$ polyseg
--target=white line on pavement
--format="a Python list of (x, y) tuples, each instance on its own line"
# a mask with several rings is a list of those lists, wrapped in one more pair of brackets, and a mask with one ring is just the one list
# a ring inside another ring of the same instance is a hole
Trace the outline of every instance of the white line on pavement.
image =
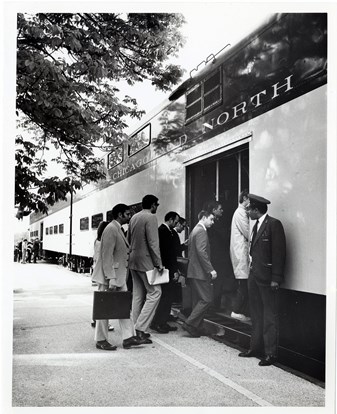
[(184, 353), (169, 345), (159, 339), (152, 337), (153, 341), (164, 347), (185, 360), (218, 380), (253, 401), (260, 406), (274, 406), (268, 402), (255, 394), (229, 379), (203, 364), (194, 359), (190, 357)]

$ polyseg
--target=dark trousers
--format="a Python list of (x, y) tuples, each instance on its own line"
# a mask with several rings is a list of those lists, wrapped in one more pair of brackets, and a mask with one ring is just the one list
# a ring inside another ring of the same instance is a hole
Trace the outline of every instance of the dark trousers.
[(194, 279), (190, 278), (188, 281), (191, 287), (192, 293), (192, 311), (191, 313), (185, 322), (195, 328), (201, 328), (204, 317), (212, 303), (213, 297), (213, 287), (210, 281), (206, 280)]
[(175, 292), (175, 285), (176, 283), (171, 280), (168, 282), (170, 283), (162, 284), (161, 283), (162, 293), (159, 304), (156, 311), (155, 316), (152, 322), (153, 325), (161, 325), (167, 323), (170, 314), (174, 296)]
[(250, 349), (257, 353), (262, 353), (264, 352), (265, 356), (272, 356), (277, 357), (278, 339), (278, 292), (272, 290), (270, 286), (258, 285), (255, 278), (251, 273), (248, 280), (248, 288), (250, 305), (250, 309), (252, 325), (252, 332)]
[(251, 315), (250, 314), (249, 307), (248, 286), (248, 279), (238, 279), (237, 282), (237, 286), (238, 286), (235, 297), (233, 303), (233, 312), (247, 316)]

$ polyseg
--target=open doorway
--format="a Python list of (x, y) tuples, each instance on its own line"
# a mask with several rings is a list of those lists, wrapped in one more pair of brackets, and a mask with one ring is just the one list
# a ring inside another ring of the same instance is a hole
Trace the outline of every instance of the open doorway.
[[(209, 158), (187, 167), (186, 175), (187, 179), (187, 191), (186, 198), (187, 212), (186, 216), (191, 229), (195, 226), (198, 221), (198, 214), (205, 206), (209, 201), (218, 201), (222, 206), (223, 210), (223, 214), (212, 227), (209, 232), (211, 247), (211, 256), (212, 264), (218, 272), (218, 277), (214, 285), (214, 307), (230, 312), (232, 307), (231, 301), (236, 290), (236, 283), (233, 272), (229, 254), (230, 242), (230, 236), (232, 216), (238, 205), (238, 199), (240, 192), (244, 189), (249, 190), (249, 148), (247, 144), (241, 146)], [(214, 234), (211, 241), (211, 232)]]

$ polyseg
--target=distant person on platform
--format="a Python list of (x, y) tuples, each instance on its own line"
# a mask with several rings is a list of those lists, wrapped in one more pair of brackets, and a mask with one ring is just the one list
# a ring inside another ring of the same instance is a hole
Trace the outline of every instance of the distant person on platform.
[(183, 325), (183, 329), (187, 331), (192, 337), (198, 337), (204, 333), (203, 326), (203, 319), (212, 303), (213, 297), (213, 289), (212, 282), (217, 278), (217, 273), (214, 269), (209, 258), (211, 253), (207, 230), (214, 224), (214, 215), (206, 211), (201, 211), (198, 216), (199, 221), (190, 234), (188, 246), (188, 253), (189, 261), (187, 273), (187, 278), (191, 286), (192, 292), (192, 309), (191, 313)]
[(280, 286), (284, 279), (284, 272), (286, 253), (286, 242), (284, 230), (281, 222), (267, 214), (267, 206), (271, 202), (263, 197), (252, 194), (248, 194), (250, 203), (248, 207), (249, 216), (252, 220), (256, 220), (252, 233), (250, 247), (250, 255), (251, 259), (248, 283), (248, 288), (252, 326), (252, 331), (250, 345), (250, 350), (240, 353), (239, 356), (246, 357), (262, 356), (262, 360), (259, 363), (260, 366), (268, 366), (274, 363), (277, 359), (279, 326), (278, 325), (278, 312), (279, 290)]
[(29, 240), (27, 244), (26, 257), (26, 261), (27, 263), (31, 263), (32, 251), (33, 247), (33, 243), (30, 241)]
[(39, 258), (40, 242), (38, 238), (36, 238), (33, 243), (33, 260), (35, 264), (38, 258)]
[(27, 248), (28, 244), (27, 239), (23, 239), (22, 244), (22, 264), (26, 264), (27, 254)]
[(165, 222), (159, 226), (158, 232), (159, 234), (159, 244), (162, 263), (165, 268), (169, 270), (169, 282), (161, 285), (162, 292), (158, 307), (157, 307), (156, 312), (150, 327), (159, 333), (163, 334), (177, 330), (177, 326), (172, 326), (168, 324), (169, 319), (174, 296), (176, 283), (178, 282), (179, 277), (177, 259), (176, 248), (173, 231), (179, 219), (178, 213), (171, 211), (164, 216)]
[(238, 286), (235, 299), (233, 305), (233, 310), (230, 317), (243, 321), (250, 321), (249, 317), (250, 313), (249, 309), (248, 288), (249, 264), (249, 217), (247, 207), (249, 205), (248, 190), (243, 190), (239, 196), (239, 204), (232, 217), (230, 245), (230, 255), (234, 273)]
[(164, 270), (161, 259), (160, 253), (158, 229), (158, 222), (155, 214), (159, 205), (157, 197), (150, 194), (143, 197), (142, 202), (142, 210), (132, 216), (129, 224), (128, 233), (128, 240), (130, 245), (129, 268), (132, 277), (133, 287), (132, 314), (137, 336), (141, 339), (146, 339), (148, 344), (153, 342), (149, 339), (150, 334), (146, 331), (150, 327), (160, 300), (161, 294), (161, 285), (150, 285), (147, 279), (146, 272), (157, 268), (161, 274)]
[[(130, 220), (130, 208), (124, 204), (118, 204), (112, 208), (113, 219), (106, 227), (102, 234), (100, 252), (93, 273), (92, 279), (97, 282), (99, 291), (109, 290), (118, 291), (127, 291), (126, 281), (128, 260), (129, 245), (122, 231), (121, 226)], [(117, 347), (108, 342), (108, 320), (96, 320), (95, 334), (96, 348), (109, 351), (116, 350)], [(123, 348), (141, 345), (144, 341), (139, 340), (135, 335), (133, 323), (131, 319), (120, 319), (119, 323), (121, 330), (123, 341)]]

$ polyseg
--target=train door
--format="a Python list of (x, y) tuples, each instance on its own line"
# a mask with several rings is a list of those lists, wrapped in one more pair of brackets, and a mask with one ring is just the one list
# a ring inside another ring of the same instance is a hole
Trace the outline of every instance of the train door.
[(235, 149), (206, 159), (187, 167), (186, 173), (187, 181), (187, 191), (186, 198), (187, 212), (186, 216), (191, 229), (194, 227), (198, 220), (198, 214), (209, 201), (217, 201), (221, 203), (223, 210), (223, 216), (215, 223), (213, 231), (216, 228), (219, 240), (212, 245), (212, 261), (216, 262), (221, 270), (221, 274), (218, 281), (219, 285), (215, 287), (215, 297), (216, 307), (230, 311), (236, 286), (229, 253), (231, 221), (234, 212), (238, 205), (238, 196), (243, 189), (249, 189), (249, 152), (248, 143)]

